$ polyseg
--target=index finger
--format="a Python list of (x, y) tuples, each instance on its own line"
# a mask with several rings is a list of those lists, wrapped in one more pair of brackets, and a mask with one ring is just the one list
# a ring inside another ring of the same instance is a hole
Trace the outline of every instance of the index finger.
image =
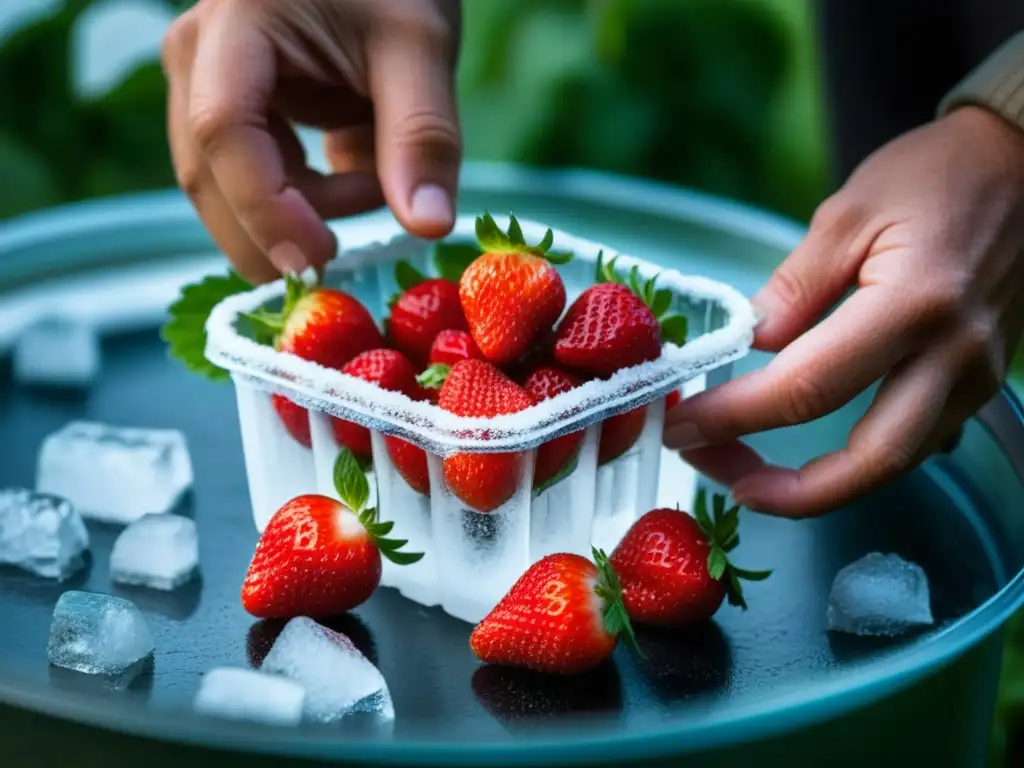
[(196, 141), (204, 154), (223, 196), (253, 241), (281, 271), (301, 271), (310, 265), (320, 268), (336, 251), (336, 238), (301, 192), (289, 183), (281, 150), (269, 129), (270, 104), (277, 75), (276, 53), (272, 41), (264, 34), (250, 4), (228, 1), (213, 5), (203, 20), (193, 71), (188, 118)]

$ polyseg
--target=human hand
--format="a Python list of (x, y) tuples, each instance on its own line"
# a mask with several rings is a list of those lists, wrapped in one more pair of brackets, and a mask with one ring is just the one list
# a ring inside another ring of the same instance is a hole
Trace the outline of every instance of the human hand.
[[(162, 60), (169, 82), (168, 133), (178, 182), (191, 199), (206, 228), (242, 276), (256, 283), (273, 279), (283, 272), (320, 268), (336, 254), (336, 239), (323, 220), (365, 212), (386, 202), (402, 225), (413, 234), (429, 238), (444, 237), (452, 228), (461, 150), (454, 91), (454, 71), (460, 29), (459, 0), (201, 0), (174, 23), (165, 40)], [(324, 175), (309, 168), (291, 121), (325, 129), (325, 150), (335, 173)]]
[[(699, 470), (730, 487), (738, 503), (766, 512), (793, 517), (821, 514), (910, 469), (941, 447), (1000, 387), (1024, 327), (1024, 133), (993, 114), (967, 106), (889, 143), (863, 162), (840, 191), (820, 205), (803, 240), (753, 300), (766, 316), (755, 331), (755, 347), (780, 352), (767, 366), (682, 402), (666, 416), (665, 442)], [(882, 383), (869, 410), (853, 428), (845, 448), (822, 456), (797, 469), (769, 466), (738, 437), (813, 420), (836, 410), (880, 379)], [(828, 316), (821, 319), (852, 287), (856, 290)]]

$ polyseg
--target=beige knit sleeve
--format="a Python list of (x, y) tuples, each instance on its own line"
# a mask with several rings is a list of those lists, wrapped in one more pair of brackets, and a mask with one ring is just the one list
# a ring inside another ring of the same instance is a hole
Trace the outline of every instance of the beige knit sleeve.
[(1024, 30), (1009, 40), (968, 75), (944, 97), (939, 107), (939, 114), (943, 115), (960, 106), (971, 105), (981, 106), (994, 111), (1024, 129)]

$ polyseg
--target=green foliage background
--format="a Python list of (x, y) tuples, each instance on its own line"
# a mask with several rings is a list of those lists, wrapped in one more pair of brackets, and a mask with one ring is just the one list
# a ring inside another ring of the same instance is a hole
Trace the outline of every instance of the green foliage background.
[[(748, 201), (805, 221), (829, 188), (809, 0), (465, 0), (465, 28), (459, 85), (467, 158), (578, 166), (654, 178)], [(72, 28), (92, 0), (67, 0), (61, 11), (23, 27), (0, 45), (0, 104), (17, 106), (0, 110), (0, 164), (6, 184), (0, 185), (0, 219), (38, 208), (82, 199), (174, 185), (165, 136), (165, 84), (157, 61), (145, 63), (99, 98), (80, 98), (73, 93), (69, 41)], [(1011, 630), (992, 763), (1000, 765), (1010, 723), (1024, 721), (1024, 616)], [(1024, 355), (1018, 355), (1016, 373), (1024, 375)]]

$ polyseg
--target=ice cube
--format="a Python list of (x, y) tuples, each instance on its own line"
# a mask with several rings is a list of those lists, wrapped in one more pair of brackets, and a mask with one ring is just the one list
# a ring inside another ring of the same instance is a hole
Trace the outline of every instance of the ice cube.
[(71, 387), (83, 387), (89, 385), (98, 375), (100, 363), (100, 349), (97, 335), (91, 326), (80, 322), (58, 318), (51, 318), (39, 322), (26, 329), (17, 340), (13, 356), (13, 369), (15, 380), (26, 384)]
[(43, 577), (65, 580), (84, 565), (83, 555), (89, 548), (89, 536), (81, 518), (69, 502), (53, 495), (35, 493), (26, 489), (13, 488), (0, 491), (0, 563), (18, 566)]
[(185, 583), (192, 577), (198, 564), (198, 545), (196, 525), (193, 520), (174, 514), (147, 514), (125, 528), (115, 540), (110, 559), (111, 581), (133, 585), (140, 585), (162, 590), (173, 590)]
[(154, 649), (153, 638), (141, 613), (131, 601), (103, 594), (78, 591), (66, 591), (59, 599), (54, 609), (49, 635), (48, 656), (50, 664), (88, 674), (116, 676), (150, 655)]
[(930, 604), (929, 586), (926, 574), (920, 566), (904, 560), (897, 555), (874, 552), (841, 569), (836, 576), (831, 591), (827, 612), (829, 630), (865, 636), (897, 636), (913, 629), (932, 625), (934, 621)]
[(220, 667), (211, 670), (204, 675), (194, 701), (195, 710), (203, 714), (235, 720), (245, 720), (272, 725), (294, 726), (300, 722), (306, 693), (300, 685), (288, 679), (242, 668)]
[(169, 511), (192, 485), (193, 471), (184, 435), (176, 430), (131, 428), (116, 427), (92, 422), (74, 421), (46, 438), (41, 448), (37, 470), (37, 490), (57, 495), (69, 500), (83, 516), (109, 522), (127, 524), (149, 514)]
[(325, 723), (337, 720), (351, 713), (366, 713), (376, 715), (383, 720), (393, 720), (395, 713), (387, 684), (378, 669), (364, 657), (348, 637), (325, 627), (306, 617), (289, 620), (260, 667), (263, 672), (282, 675), (295, 681), (306, 690), (305, 709), (306, 717), (317, 722)]

